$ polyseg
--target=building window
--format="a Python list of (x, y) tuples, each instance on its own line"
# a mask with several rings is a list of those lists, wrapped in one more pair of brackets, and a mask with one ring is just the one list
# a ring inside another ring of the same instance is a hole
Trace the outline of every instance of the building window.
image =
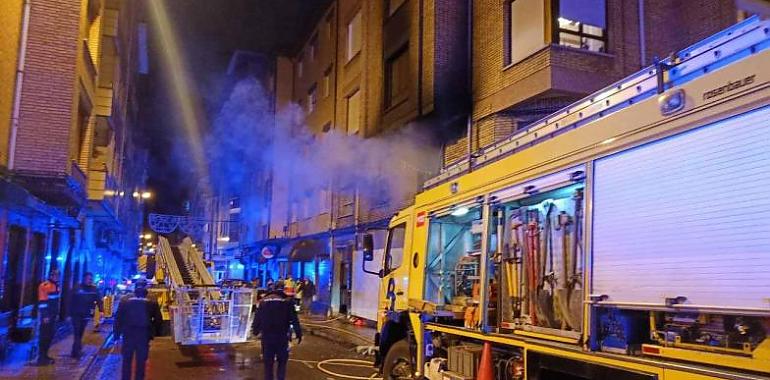
[(359, 133), (360, 127), (360, 108), (361, 104), (360, 99), (360, 92), (361, 91), (357, 90), (353, 93), (347, 97), (346, 104), (346, 116), (347, 133), (351, 135)]
[(329, 188), (323, 187), (320, 192), (319, 207), (320, 214), (327, 213), (331, 212), (331, 192)]
[(544, 1), (540, 0), (508, 0), (504, 2), (503, 17), (505, 26), (503, 35), (504, 41), (504, 65), (509, 65), (521, 61), (540, 50), (546, 46), (545, 35), (546, 26), (545, 23), (546, 13)]
[(316, 59), (317, 54), (319, 45), (318, 35), (316, 32), (311, 38), (309, 45), (309, 56), (310, 62), (314, 62)]
[(394, 53), (386, 60), (385, 71), (385, 106), (388, 108), (398, 104), (408, 97), (408, 92), (410, 76), (409, 64), (408, 45), (405, 45)]
[(325, 19), (324, 29), (327, 40), (332, 40), (332, 19), (333, 11), (330, 11), (326, 18)]
[(606, 0), (553, 0), (554, 18), (554, 29), (553, 42), (561, 45), (598, 52), (605, 52), (607, 43), (606, 30)]
[(331, 93), (331, 79), (332, 67), (330, 66), (325, 70), (323, 79), (322, 84), (322, 94), (323, 98), (324, 98), (328, 97)]
[(302, 202), (302, 219), (304, 220), (308, 219), (312, 216), (312, 212), (311, 199), (310, 200), (311, 195), (307, 194), (303, 197)]
[(298, 219), (299, 205), (297, 201), (293, 201), (291, 204), (290, 209), (290, 222), (293, 223), (298, 221)]
[(389, 16), (393, 15), (405, 2), (406, 4), (406, 0), (386, 0), (387, 4), (387, 11)]
[(347, 60), (350, 61), (360, 52), (362, 43), (362, 18), (361, 11), (358, 11), (348, 24), (347, 29)]
[(317, 101), (317, 93), (316, 84), (312, 85), (308, 92), (308, 112), (311, 113), (315, 110)]

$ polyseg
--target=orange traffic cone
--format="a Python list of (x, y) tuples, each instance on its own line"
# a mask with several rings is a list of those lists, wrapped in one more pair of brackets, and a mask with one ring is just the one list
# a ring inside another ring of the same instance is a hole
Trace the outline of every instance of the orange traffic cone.
[(483, 348), (477, 375), (477, 380), (494, 380), (494, 368), (492, 356), (491, 343), (489, 342), (484, 342)]

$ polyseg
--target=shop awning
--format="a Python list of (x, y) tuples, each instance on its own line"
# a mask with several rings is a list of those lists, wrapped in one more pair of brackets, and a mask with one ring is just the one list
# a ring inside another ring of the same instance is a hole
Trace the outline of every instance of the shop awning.
[(289, 261), (312, 261), (317, 256), (326, 253), (326, 246), (322, 241), (314, 239), (303, 239), (296, 242), (292, 246), (289, 255)]

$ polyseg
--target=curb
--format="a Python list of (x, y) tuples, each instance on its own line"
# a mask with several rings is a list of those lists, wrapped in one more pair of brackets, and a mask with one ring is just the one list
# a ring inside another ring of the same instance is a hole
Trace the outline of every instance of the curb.
[(114, 343), (114, 336), (111, 331), (105, 338), (104, 342), (94, 355), (86, 366), (85, 370), (81, 375), (79, 379), (82, 380), (86, 380), (90, 379), (96, 375), (101, 365), (97, 365), (97, 363), (102, 364), (106, 358), (107, 355), (104, 355), (105, 351), (108, 352), (111, 350)]
[(325, 326), (315, 325), (309, 321), (302, 321), (302, 326), (309, 334), (320, 337), (341, 344), (353, 346), (372, 345), (374, 344), (373, 339), (342, 328), (338, 328), (333, 326)]

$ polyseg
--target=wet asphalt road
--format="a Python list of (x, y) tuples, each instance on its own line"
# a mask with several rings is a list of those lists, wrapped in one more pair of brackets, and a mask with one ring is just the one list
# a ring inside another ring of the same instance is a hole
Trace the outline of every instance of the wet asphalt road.
[[(183, 352), (169, 337), (155, 339), (152, 343), (147, 372), (147, 379), (182, 379), (186, 380), (201, 379), (246, 379), (259, 380), (263, 379), (263, 363), (260, 356), (261, 348), (259, 342), (249, 342), (229, 347), (209, 347), (203, 346)], [(355, 347), (332, 342), (323, 338), (307, 334), (302, 343), (292, 348), (288, 369), (287, 378), (307, 380), (322, 379), (340, 379), (344, 378), (324, 373), (317, 369), (317, 362), (334, 358), (344, 358), (372, 360), (355, 353)], [(119, 346), (115, 345), (103, 350), (95, 363), (94, 368), (83, 378), (91, 380), (120, 379), (120, 364)], [(337, 373), (367, 378), (375, 372), (369, 366), (348, 366), (327, 365), (323, 367)]]

